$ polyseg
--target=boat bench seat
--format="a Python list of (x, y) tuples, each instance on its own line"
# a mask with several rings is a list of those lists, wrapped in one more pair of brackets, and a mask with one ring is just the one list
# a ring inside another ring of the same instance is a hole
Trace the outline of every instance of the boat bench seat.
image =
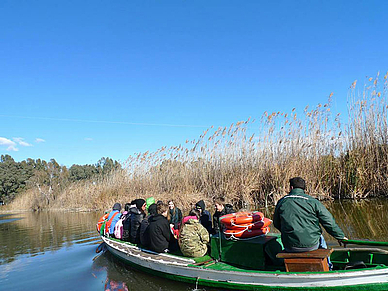
[(322, 272), (329, 271), (329, 268), (327, 259), (333, 251), (333, 249), (317, 249), (317, 250), (306, 252), (296, 253), (292, 253), (282, 252), (278, 253), (276, 257), (284, 259), (286, 270), (288, 272)]

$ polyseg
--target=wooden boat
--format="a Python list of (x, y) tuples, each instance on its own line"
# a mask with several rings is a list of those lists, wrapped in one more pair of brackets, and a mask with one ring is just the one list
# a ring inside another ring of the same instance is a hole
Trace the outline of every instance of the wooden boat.
[[(388, 251), (378, 248), (339, 248), (334, 250), (330, 257), (334, 267), (334, 271), (322, 272), (286, 272), (283, 261), (280, 265), (271, 252), (279, 251), (280, 236), (276, 234), (268, 234), (268, 235), (245, 241), (233, 241), (227, 240), (223, 237), (213, 236), (211, 240), (211, 255), (200, 258), (189, 258), (168, 253), (158, 254), (130, 243), (107, 237), (101, 236), (109, 252), (119, 259), (132, 266), (143, 271), (169, 279), (191, 283), (201, 286), (207, 286), (225, 289), (250, 290), (339, 290), (343, 291), (354, 290), (388, 290)], [(370, 245), (374, 242), (365, 242)]]

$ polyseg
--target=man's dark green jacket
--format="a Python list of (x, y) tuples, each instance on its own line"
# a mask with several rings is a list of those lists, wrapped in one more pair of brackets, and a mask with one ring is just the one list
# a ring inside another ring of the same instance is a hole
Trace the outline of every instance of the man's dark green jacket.
[(273, 221), (274, 226), (281, 231), (282, 242), (285, 248), (290, 248), (294, 247), (299, 248), (309, 248), (317, 245), (322, 232), (322, 230), (319, 224), (321, 224), (330, 235), (337, 239), (342, 239), (345, 237), (343, 231), (339, 228), (330, 212), (326, 209), (324, 205), (316, 199), (304, 193), (302, 189), (298, 188), (294, 188), (290, 193), (278, 201), (275, 211)]

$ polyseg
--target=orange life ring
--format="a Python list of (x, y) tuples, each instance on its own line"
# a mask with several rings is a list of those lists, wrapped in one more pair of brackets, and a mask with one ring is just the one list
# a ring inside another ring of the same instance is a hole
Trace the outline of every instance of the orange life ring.
[(226, 228), (232, 230), (240, 230), (247, 229), (251, 230), (255, 229), (259, 229), (267, 227), (272, 223), (272, 220), (271, 220), (267, 218), (263, 218), (263, 220), (251, 223), (237, 224), (232, 223), (232, 225), (226, 225)]
[(264, 227), (266, 228), (247, 230), (249, 229), (241, 230), (234, 230), (228, 229), (224, 231), (226, 238), (250, 238), (267, 234), (270, 230), (270, 228), (268, 227)]
[(224, 224), (225, 226), (229, 225), (230, 226), (234, 224), (247, 224), (256, 222), (261, 221), (264, 219), (264, 214), (260, 212), (256, 211), (257, 212), (243, 212), (233, 213), (225, 215), (220, 218), (220, 222)]
[(96, 226), (97, 228), (97, 232), (101, 233), (100, 232), (101, 228), (104, 221), (108, 218), (109, 214), (110, 213), (107, 213), (103, 215), (98, 221)]

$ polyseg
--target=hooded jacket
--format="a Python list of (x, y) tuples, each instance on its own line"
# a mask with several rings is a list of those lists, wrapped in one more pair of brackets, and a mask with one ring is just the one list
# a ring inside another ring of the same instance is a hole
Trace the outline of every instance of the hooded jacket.
[(140, 233), (140, 226), (141, 222), (144, 218), (145, 217), (145, 213), (137, 208), (138, 207), (134, 207), (130, 208), (130, 234), (129, 241), (132, 243), (139, 243), (140, 241), (139, 237)]
[(198, 209), (202, 209), (201, 215), (199, 219), (200, 223), (204, 226), (209, 233), (213, 232), (212, 231), (212, 224), (211, 215), (209, 211), (205, 210), (205, 203), (202, 199), (195, 204), (195, 207)]
[(149, 237), (149, 246), (150, 250), (160, 253), (167, 249), (168, 249), (172, 234), (170, 228), (168, 221), (162, 214), (157, 214), (150, 217), (149, 220), (149, 225), (147, 230)]
[(193, 257), (200, 257), (204, 256), (207, 252), (207, 245), (209, 242), (209, 234), (207, 230), (203, 226), (195, 217), (195, 219), (189, 218), (184, 224), (181, 229), (179, 237), (179, 245), (182, 252), (184, 256)]
[(337, 239), (342, 239), (345, 237), (343, 232), (336, 223), (333, 217), (323, 204), (316, 199), (304, 193), (304, 190), (299, 188), (294, 188), (290, 193), (279, 200), (276, 206), (273, 221), (274, 226), (280, 230), (283, 244), (286, 249), (297, 248), (310, 248), (318, 244), (322, 231), (320, 223), (330, 235)]

